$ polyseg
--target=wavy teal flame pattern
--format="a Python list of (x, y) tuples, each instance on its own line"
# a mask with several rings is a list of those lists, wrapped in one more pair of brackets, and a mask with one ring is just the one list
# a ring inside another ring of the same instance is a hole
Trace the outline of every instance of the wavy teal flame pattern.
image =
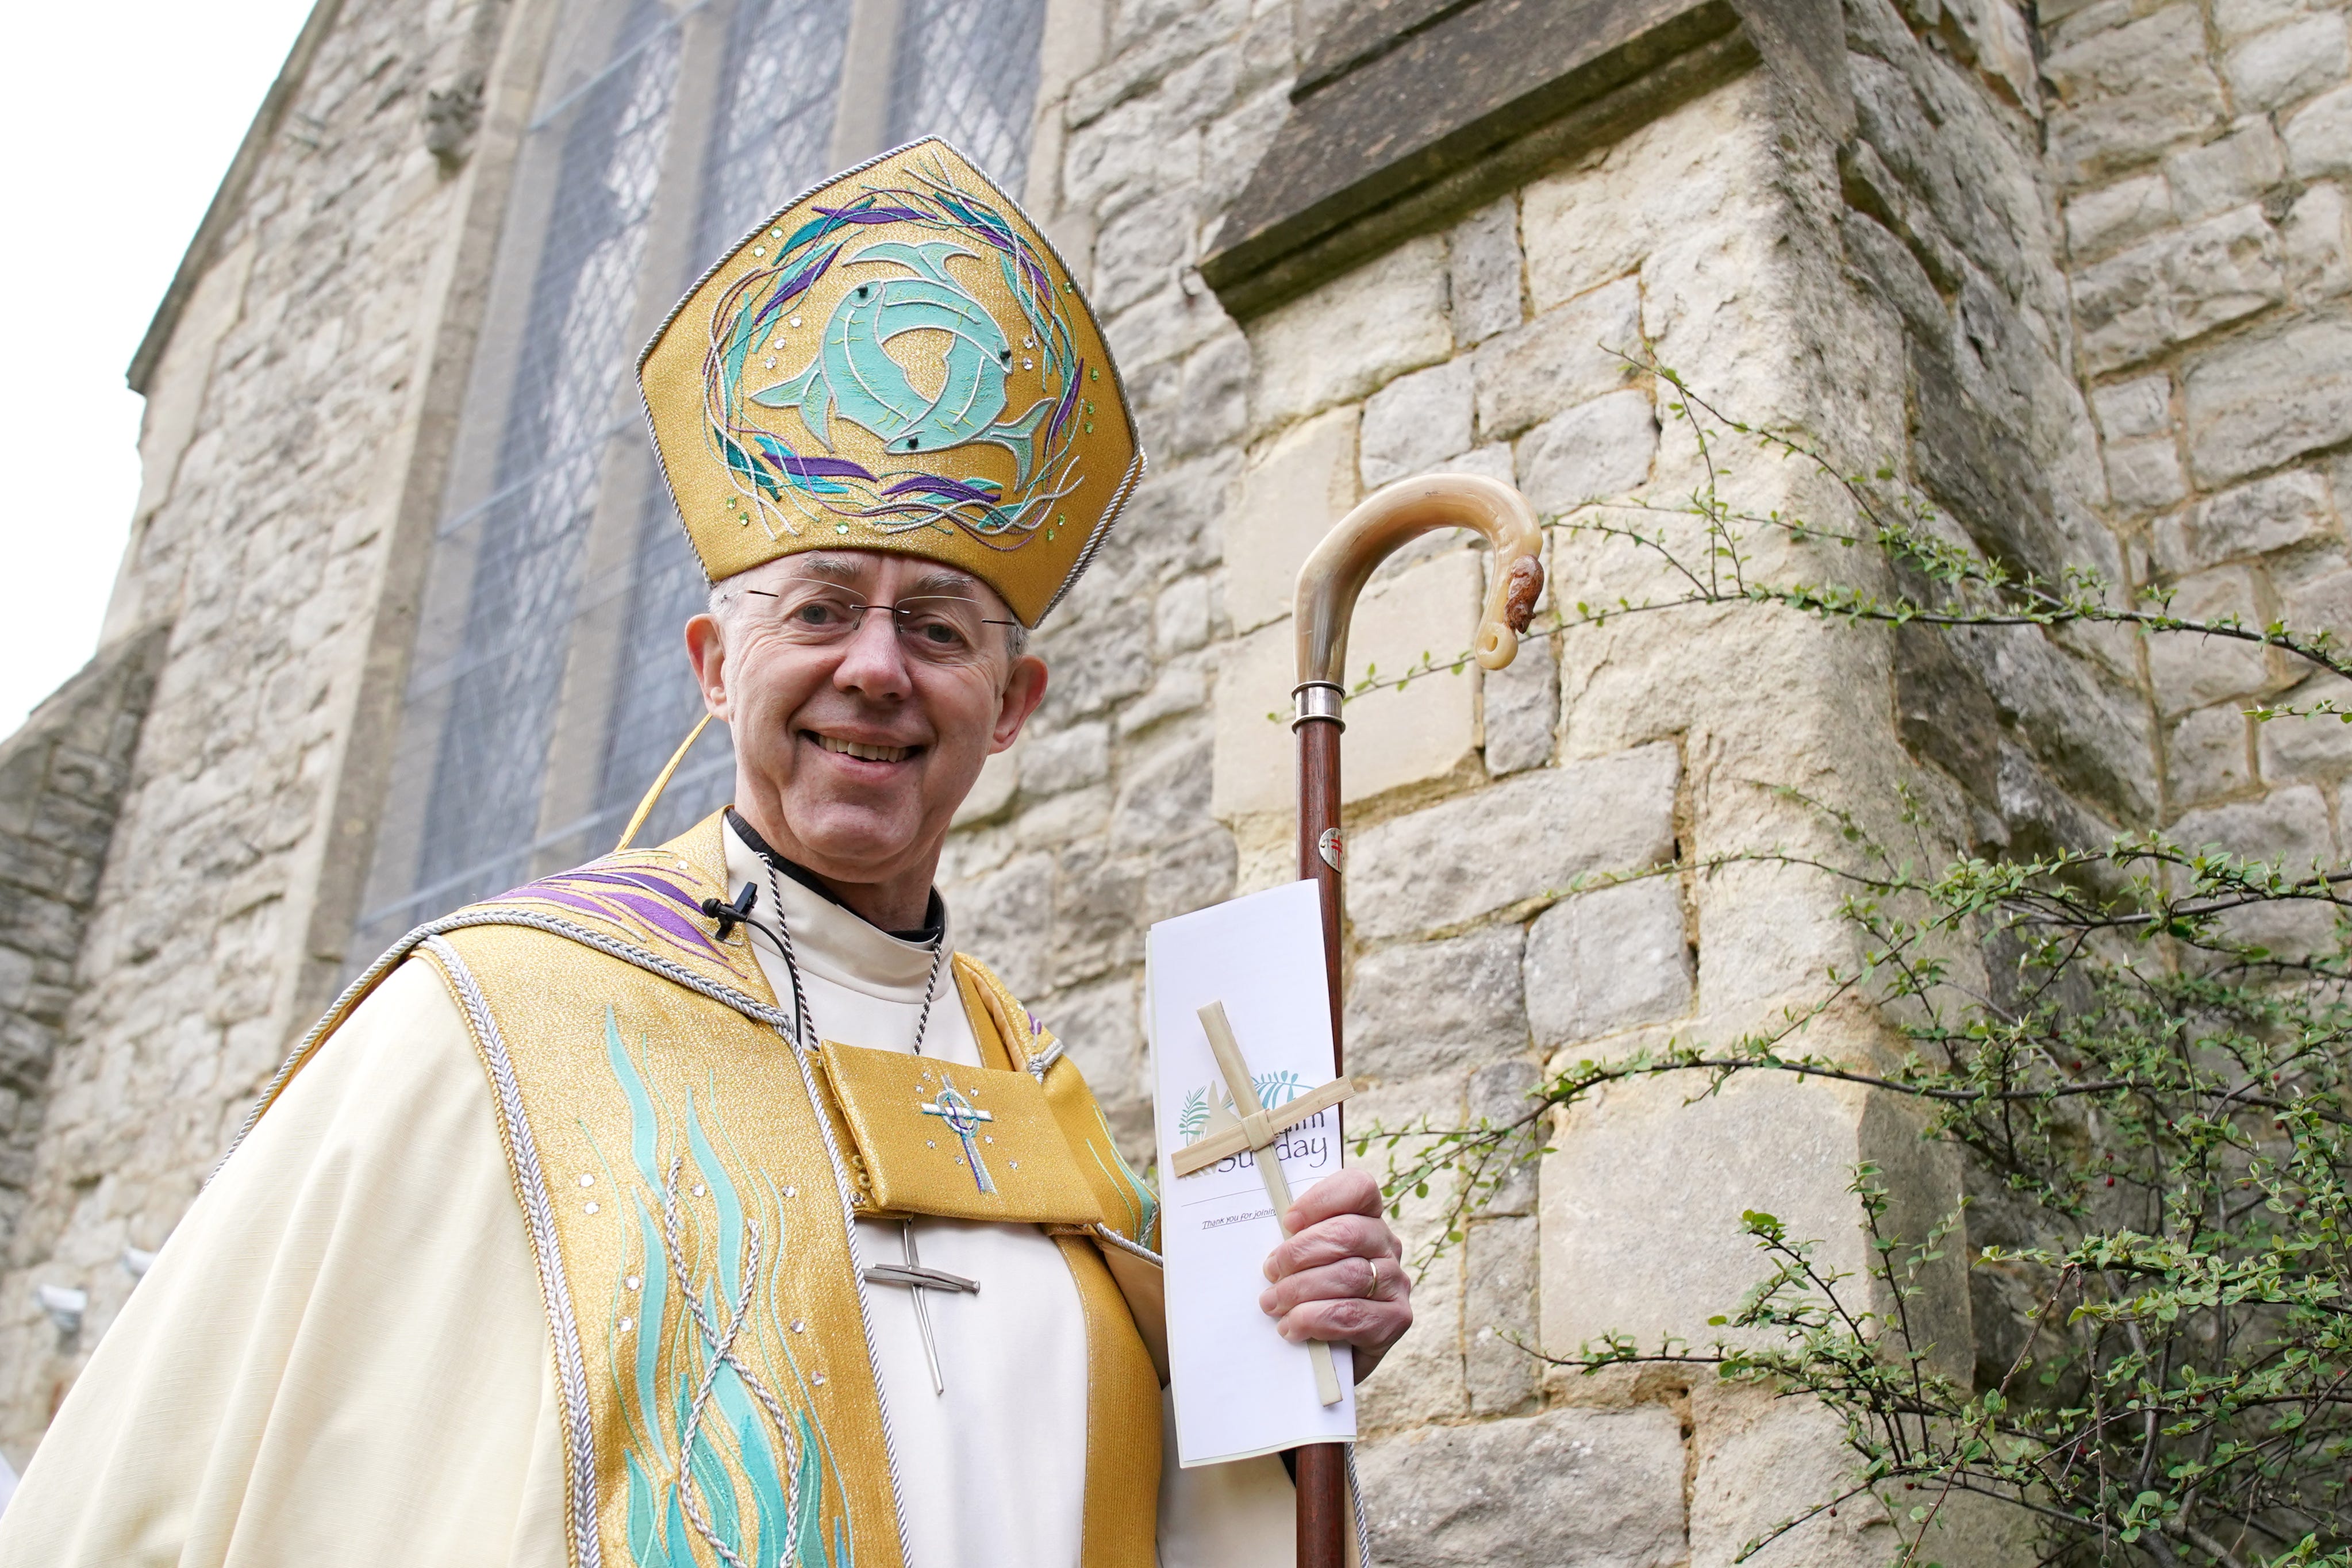
[[(631, 1138), (625, 1170), (605, 1169), (634, 1206), (638, 1237), (606, 1323), (609, 1370), (626, 1424), (627, 1541), (636, 1568), (855, 1568), (847, 1504), (824, 1430), (811, 1416), (810, 1387), (791, 1354), (777, 1284), (788, 1236), (775, 1184), (737, 1154), (719, 1116), (715, 1084), (673, 1106), (648, 1084), (608, 1006), (603, 1022), (606, 1060), (630, 1107)], [(824, 1530), (827, 1485), (835, 1492), (831, 1542)], [(690, 1204), (677, 1194), (681, 1181), (700, 1193)], [(781, 1347), (782, 1365), (771, 1361), (767, 1346)]]

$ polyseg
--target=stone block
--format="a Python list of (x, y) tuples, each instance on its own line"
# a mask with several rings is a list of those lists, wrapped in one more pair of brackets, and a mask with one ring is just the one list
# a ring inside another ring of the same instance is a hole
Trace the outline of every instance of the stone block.
[(1223, 646), (1217, 668), (1213, 700), (1215, 736), (1212, 766), (1213, 815), (1226, 821), (1260, 813), (1295, 813), (1295, 741), (1287, 726), (1297, 681), (1294, 630), (1286, 619)]
[[(1853, 1459), (1836, 1417), (1818, 1405), (1774, 1397), (1775, 1390), (1709, 1379), (1693, 1384), (1690, 1403), (1694, 1457), (1690, 1507), (1690, 1568), (1735, 1568), (1746, 1544), (1820, 1500), (1840, 1497), (1852, 1486)], [(1875, 1499), (1865, 1495), (1846, 1500), (1834, 1516), (1821, 1512), (1779, 1539), (1756, 1560), (1767, 1563), (1776, 1552), (1804, 1568), (1882, 1568), (1904, 1556)], [(2012, 1532), (1989, 1531), (1975, 1519), (1967, 1531), (1942, 1527), (1947, 1516), (1958, 1518), (1958, 1493), (1946, 1500), (1917, 1561), (1942, 1568), (2018, 1568), (2037, 1559)], [(2007, 1554), (1979, 1556), (1989, 1532)]]
[(1913, 331), (1938, 338), (1948, 331), (1950, 316), (1943, 299), (1912, 251), (1876, 220), (1850, 207), (1838, 218), (1849, 259), (1866, 279), (1868, 287), (1892, 303)]
[(1523, 638), (1512, 664), (1499, 671), (1486, 671), (1482, 678), (1482, 714), (1486, 762), (1489, 774), (1496, 777), (1549, 763), (1554, 754), (1559, 704), (1557, 658), (1549, 638)]
[(1478, 930), (1458, 938), (1377, 949), (1357, 960), (1346, 998), (1343, 1020), (1349, 1069), (1395, 1083), (1522, 1057), (1529, 1047), (1521, 974), (1522, 929), (1507, 924)]
[(1682, 1439), (1675, 1415), (1661, 1405), (1620, 1411), (1555, 1409), (1530, 1417), (1409, 1431), (1363, 1447), (1359, 1462), (1376, 1560), (1386, 1568), (1485, 1568), (1505, 1563), (1575, 1563), (1580, 1568), (1669, 1568), (1685, 1559)]
[(1219, 825), (1178, 844), (1153, 847), (1146, 871), (1141, 921), (1147, 924), (1209, 907), (1234, 896), (1238, 867), (1237, 847), (1233, 834)]
[(1108, 784), (1098, 784), (1032, 802), (1012, 817), (1009, 825), (1015, 843), (1024, 849), (1056, 850), (1075, 841), (1097, 837), (1108, 831), (1113, 805), (1113, 792)]
[(2215, 487), (2352, 437), (2352, 321), (2325, 318), (2296, 321), (2278, 331), (2231, 340), (2194, 359), (2182, 377), (2192, 474), (2201, 486)]
[(2295, 584), (2284, 594), (2284, 620), (2293, 630), (2308, 635), (2325, 631), (2333, 632), (2340, 647), (2352, 634), (2352, 571), (2326, 571)]
[(1657, 877), (1584, 892), (1562, 900), (1532, 923), (1528, 938), (1524, 974), (1529, 1021), (1538, 1047), (1550, 1048), (1639, 1025), (1675, 1018), (1689, 1011), (1695, 988), (1677, 885), (1672, 877)]
[[(2316, 715), (2305, 718), (2279, 718), (2253, 724), (2254, 741), (2263, 779), (2272, 782), (2291, 778), (2336, 778), (2352, 772), (2352, 723), (2331, 715)], [(2331, 698), (2342, 709), (2352, 712), (2352, 682), (2331, 677), (2300, 686), (2280, 700), (2299, 706)]]
[(2074, 294), (2085, 367), (2096, 373), (2121, 368), (2284, 299), (2284, 279), (2278, 240), (2258, 206), (2247, 205), (2144, 242), (2082, 271), (2074, 281)]
[(2274, 789), (2265, 798), (2202, 807), (2180, 814), (2168, 832), (2174, 841), (2189, 849), (2217, 847), (2224, 852), (2273, 863), (2292, 875), (2307, 871), (2314, 866), (2332, 866), (2335, 861), (2325, 798), (2317, 785), (2298, 784)]
[(1118, 724), (1122, 737), (1135, 735), (1167, 719), (1194, 712), (1209, 701), (1209, 682), (1197, 658), (1163, 666), (1150, 688), (1120, 709)]
[(2042, 62), (2042, 73), (2060, 100), (2048, 118), (2050, 149), (2058, 174), (2068, 183), (2082, 183), (2149, 161), (2169, 146), (2195, 138), (2221, 121), (2224, 112), (2223, 94), (2207, 59), (2202, 19), (2197, 5), (2179, 2), (2122, 26), (2084, 36), (2052, 51)]
[(1201, 133), (1197, 127), (1169, 124), (1163, 107), (1151, 97), (1124, 102), (1088, 124), (1072, 130), (1066, 144), (1063, 178), (1065, 198), (1072, 205), (1092, 209), (1104, 223), (1156, 194), (1182, 186), (1195, 179), (1201, 160)]
[(1729, 1336), (1706, 1319), (1735, 1310), (1745, 1290), (1771, 1268), (1740, 1223), (1743, 1211), (1762, 1210), (1780, 1217), (1794, 1238), (1820, 1241), (1819, 1262), (1834, 1269), (1859, 1269), (1864, 1245), (1847, 1184), (1864, 1149), (1859, 1131), (1862, 1091), (1781, 1077), (1736, 1077), (1711, 1097), (1693, 1101), (1696, 1081), (1669, 1079), (1615, 1083), (1563, 1116), (1543, 1165), (1541, 1316), (1546, 1350), (1565, 1354), (1610, 1332), (1629, 1333), (1648, 1349), (1668, 1335), (1702, 1347)]
[(1109, 775), (1109, 724), (1097, 721), (1057, 731), (1034, 733), (1027, 737), (1023, 746), (1022, 787), (1028, 795), (1041, 797), (1104, 782)]
[(1582, 404), (1544, 423), (1521, 439), (1517, 453), (1521, 489), (1539, 514), (1563, 513), (1585, 502), (1619, 497), (1647, 483), (1658, 445), (1659, 426), (1649, 392), (1630, 388)]
[(1475, 356), (1480, 437), (1489, 441), (1511, 437), (1565, 409), (1623, 388), (1633, 372), (1622, 355), (1642, 351), (1639, 281), (1630, 276), (1561, 305), (1483, 346)]
[(1198, 723), (1175, 728), (1151, 742), (1133, 748), (1122, 759), (1119, 784), (1110, 824), (1111, 837), (1129, 853), (1150, 853), (1160, 847), (1186, 841), (1216, 825), (1210, 807), (1209, 780), (1200, 763), (1201, 727)]
[[(1287, 727), (1297, 674), (1292, 628), (1286, 621), (1264, 627), (1223, 653), (1217, 680), (1213, 800), (1220, 818), (1295, 809), (1295, 743)], [(1398, 689), (1371, 689), (1349, 700), (1342, 781), (1344, 799), (1357, 802), (1404, 785), (1447, 776), (1465, 767), (1475, 752), (1477, 679), (1474, 665), (1456, 674), (1443, 667)], [(1350, 682), (1374, 668), (1383, 679), (1402, 676), (1430, 654), (1443, 661), (1464, 650), (1474, 629), (1482, 586), (1477, 555), (1458, 550), (1373, 585), (1360, 603), (1350, 638)]]
[(1474, 663), (1456, 671), (1446, 667), (1467, 651), (1485, 592), (1479, 555), (1458, 550), (1372, 585), (1361, 599), (1350, 638), (1349, 683), (1368, 678), (1394, 679), (1434, 658), (1441, 667), (1400, 689), (1374, 689), (1349, 699), (1344, 747), (1343, 799), (1367, 800), (1392, 789), (1454, 774), (1469, 761), (1476, 747), (1476, 700), (1481, 676)]
[(1531, 182), (1522, 192), (1520, 225), (1530, 308), (1538, 314), (1635, 271), (1654, 250), (1668, 239), (1717, 233), (1745, 216), (1743, 185), (1771, 161), (1765, 145), (1772, 121), (1762, 84), (1751, 77), (1717, 89), (1627, 135), (1595, 160)]
[(2233, 47), (2257, 33), (2284, 25), (2328, 5), (2331, 0), (2215, 0), (2211, 9), (2213, 26), (2224, 47)]
[(1095, 240), (1092, 301), (1100, 315), (1110, 316), (1174, 283), (1193, 258), (1196, 221), (1192, 190), (1181, 187), (1139, 204), (1103, 225)]
[(2170, 409), (2171, 387), (2168, 376), (2158, 374), (2097, 387), (2092, 398), (2101, 429), (2109, 440), (2170, 435), (2173, 427)]
[(1527, 1123), (1500, 1153), (1508, 1156), (1505, 1163), (1486, 1173), (1495, 1184), (1479, 1204), (1477, 1213), (1488, 1215), (1533, 1215), (1538, 1207), (1538, 1160), (1550, 1130), (1551, 1115), (1534, 1100), (1541, 1081), (1541, 1071), (1532, 1060), (1512, 1060), (1477, 1068), (1471, 1076), (1466, 1107), (1473, 1125), (1480, 1121), (1497, 1128)]
[(2284, 175), (2284, 152), (2268, 119), (2259, 117), (2243, 121), (2216, 142), (2172, 154), (2164, 165), (2179, 218), (2195, 220), (2257, 201)]
[(1538, 1219), (1528, 1215), (1490, 1217), (1469, 1225), (1465, 1244), (1465, 1289), (1464, 1308), (1465, 1375), (1472, 1414), (1478, 1415), (1517, 1415), (1532, 1409), (1538, 1393), (1540, 1363), (1527, 1347), (1538, 1348)]
[(1226, 513), (1224, 528), (1224, 603), (1234, 630), (1249, 631), (1290, 613), (1297, 570), (1313, 549), (1357, 500), (1359, 410), (1351, 407), (1335, 410), (1284, 433), (1243, 476), (1239, 500)]
[(1351, 851), (1350, 915), (1360, 934), (1373, 940), (1441, 930), (1540, 897), (1556, 897), (1579, 875), (1646, 868), (1669, 860), (1674, 853), (1673, 809), (1679, 763), (1674, 746), (1660, 742), (1608, 756), (1532, 772), (1361, 831)]
[(2168, 795), (2175, 805), (2194, 805), (2242, 790), (2251, 781), (2249, 721), (2237, 706), (2226, 704), (2191, 712), (2174, 728), (2167, 747)]
[(1152, 605), (1154, 651), (1162, 658), (1192, 651), (1206, 645), (1210, 632), (1211, 580), (1203, 574), (1180, 579), (1163, 588)]
[(2305, 16), (2246, 40), (2223, 56), (2222, 69), (2241, 112), (2279, 110), (2318, 90), (2342, 83), (2348, 71), (2346, 18), (2339, 13), (2320, 13)]
[(1448, 237), (1454, 327), (1458, 344), (1466, 348), (1518, 324), (1522, 318), (1523, 270), (1518, 235), (1518, 212), (1516, 199), (1507, 197), (1487, 205), (1455, 226)]
[(2125, 514), (2146, 513), (2168, 507), (2186, 497), (2187, 485), (2175, 443), (2169, 438), (2119, 441), (2107, 446), (2104, 452), (2111, 502)]
[(1058, 988), (1087, 981), (1140, 960), (1143, 931), (1139, 918), (1145, 869), (1143, 862), (1124, 853), (1131, 847), (1097, 842), (1064, 847), (1055, 890), (1048, 967), (1053, 984)]
[(1471, 446), (1474, 400), (1472, 369), (1468, 361), (1457, 360), (1399, 378), (1372, 395), (1363, 406), (1360, 447), (1360, 470), (1364, 488), (1369, 491), (1401, 478), (1426, 471)]
[(2281, 132), (2286, 146), (2289, 170), (2298, 180), (2352, 175), (2352, 85), (2346, 85), (2316, 97), (2283, 121)]
[(2159, 523), (2155, 535), (2156, 563), (2168, 574), (2184, 575), (2230, 561), (2252, 557), (2294, 545), (2332, 531), (2329, 486), (2320, 473), (2296, 468), (2221, 492), (2189, 510), (2184, 516)]
[[(2174, 631), (2152, 633), (2147, 641), (2148, 668), (2159, 711), (2170, 713), (2262, 693), (2271, 683), (2269, 659), (2263, 645), (2239, 639)], [(2192, 576), (2177, 585), (2170, 612), (2183, 619), (2212, 624), (2233, 619), (2242, 626), (2259, 626), (2251, 583), (2243, 568), (2223, 568)]]
[(956, 893), (950, 907), (957, 944), (987, 955), (987, 963), (1017, 995), (1041, 994), (1048, 988), (1047, 954), (1052, 927), (1055, 863), (1050, 856), (1032, 853)]
[(1356, 401), (1402, 374), (1442, 362), (1452, 354), (1444, 238), (1431, 235), (1409, 243), (1251, 322), (1247, 328), (1259, 376), (1252, 398), (1252, 427), (1268, 431), (1338, 405)]
[[(1245, 431), (1250, 362), (1247, 340), (1237, 331), (1219, 334), (1185, 356), (1181, 365), (1172, 435), (1165, 443), (1164, 457), (1188, 458), (1239, 441)], [(1154, 449), (1155, 461), (1164, 454)]]
[(1017, 747), (991, 755), (983, 763), (979, 777), (952, 816), (951, 826), (960, 827), (989, 820), (1011, 804), (1018, 784)]
[(2131, 178), (2073, 196), (2065, 203), (2065, 221), (2071, 247), (2078, 257), (2087, 257), (2167, 227), (2176, 221), (2169, 186), (2162, 175), (2150, 174)]
[(2333, 182), (2313, 184), (2298, 198), (2281, 226), (2289, 289), (2298, 300), (2308, 304), (2352, 291), (2352, 220), (2340, 186)]

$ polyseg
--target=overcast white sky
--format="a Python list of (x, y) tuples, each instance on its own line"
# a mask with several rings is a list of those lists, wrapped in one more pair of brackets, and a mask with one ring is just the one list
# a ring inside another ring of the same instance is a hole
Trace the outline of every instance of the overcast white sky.
[(0, 247), (0, 297), (12, 327), (12, 372), (0, 381), (0, 455), (9, 477), (0, 522), (0, 737), (14, 732), (26, 713), (91, 656), (141, 480), (136, 446), (142, 401), (126, 388), (123, 374), (209, 200), (310, 9), (311, 0), (123, 0), (110, 6), (47, 5), (12, 10), (10, 67), (0, 72), (0, 145), (11, 150), (0, 176), (9, 242)]

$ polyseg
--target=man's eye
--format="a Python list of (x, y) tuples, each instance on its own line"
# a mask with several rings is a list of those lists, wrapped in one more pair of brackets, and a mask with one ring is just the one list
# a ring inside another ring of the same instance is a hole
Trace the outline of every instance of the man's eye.
[(952, 647), (961, 645), (964, 639), (959, 629), (950, 623), (933, 620), (916, 623), (914, 629), (918, 637), (932, 646), (940, 647)]
[(837, 606), (821, 601), (803, 604), (795, 613), (795, 618), (802, 624), (813, 626), (825, 626), (837, 624), (842, 617), (842, 613)]

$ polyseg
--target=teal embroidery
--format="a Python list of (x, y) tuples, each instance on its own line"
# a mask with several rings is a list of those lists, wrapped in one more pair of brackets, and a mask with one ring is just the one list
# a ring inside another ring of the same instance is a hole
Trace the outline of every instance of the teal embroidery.
[(994, 1119), (992, 1112), (978, 1108), (953, 1082), (944, 1067), (940, 1073), (941, 1086), (934, 1100), (919, 1103), (920, 1113), (940, 1118), (959, 1137), (979, 1192), (992, 1194), (997, 1191), (975, 1138), (979, 1126)]
[[(610, 1005), (604, 1014), (604, 1057), (630, 1109), (629, 1170), (606, 1173), (634, 1202), (637, 1243), (616, 1289), (606, 1337), (611, 1375), (626, 1424), (627, 1539), (634, 1568), (855, 1568), (847, 1500), (834, 1466), (836, 1519), (829, 1551), (822, 1516), (831, 1448), (809, 1410), (809, 1385), (792, 1356), (776, 1291), (786, 1233), (775, 1184), (736, 1154), (717, 1110), (715, 1084), (677, 1109), (657, 1100), (623, 1039)], [(771, 1363), (765, 1344), (782, 1346), (783, 1366)]]
[[(1080, 385), (1100, 370), (1080, 359), (1068, 321), (1075, 297), (1053, 288), (1046, 256), (1013, 224), (992, 190), (968, 188), (942, 158), (931, 157), (898, 186), (873, 186), (803, 222), (716, 301), (704, 373), (707, 438), (735, 494), (734, 514), (781, 539), (815, 524), (845, 532), (853, 521), (890, 533), (929, 529), (961, 532), (998, 549), (1018, 549), (1039, 531), (1058, 532), (1054, 510), (1084, 482), (1076, 446), (1087, 413)], [(949, 334), (944, 383), (936, 396), (918, 393), (888, 343), (904, 333), (925, 329)], [(860, 279), (818, 327), (815, 345), (793, 309), (834, 268), (890, 267), (891, 275)], [(1013, 453), (1017, 475), (1011, 488), (981, 474), (950, 475), (931, 454), (991, 444)], [(882, 439), (887, 454), (912, 458), (907, 466), (873, 468), (836, 452), (835, 419), (848, 419)], [(995, 269), (1015, 304), (1017, 319), (998, 319), (949, 267), (950, 261)], [(854, 245), (862, 226), (905, 223), (939, 238)], [(1010, 419), (1016, 377), (1036, 394)], [(806, 440), (772, 416), (794, 411)]]
[[(761, 407), (795, 409), (810, 431), (831, 450), (830, 413), (834, 410), (878, 437), (891, 454), (913, 454), (982, 440), (1004, 447), (1016, 457), (1018, 485), (1026, 485), (1036, 429), (1054, 405), (1041, 397), (1019, 419), (1005, 420), (1007, 378), (1015, 358), (1008, 337), (982, 303), (945, 268), (949, 258), (978, 258), (976, 253), (951, 241), (914, 245), (883, 241), (846, 257), (844, 267), (898, 265), (912, 275), (862, 282), (842, 298), (823, 332), (819, 349), (803, 373), (750, 396)], [(925, 329), (946, 334), (943, 383), (935, 396), (921, 394), (888, 347), (893, 339)]]

